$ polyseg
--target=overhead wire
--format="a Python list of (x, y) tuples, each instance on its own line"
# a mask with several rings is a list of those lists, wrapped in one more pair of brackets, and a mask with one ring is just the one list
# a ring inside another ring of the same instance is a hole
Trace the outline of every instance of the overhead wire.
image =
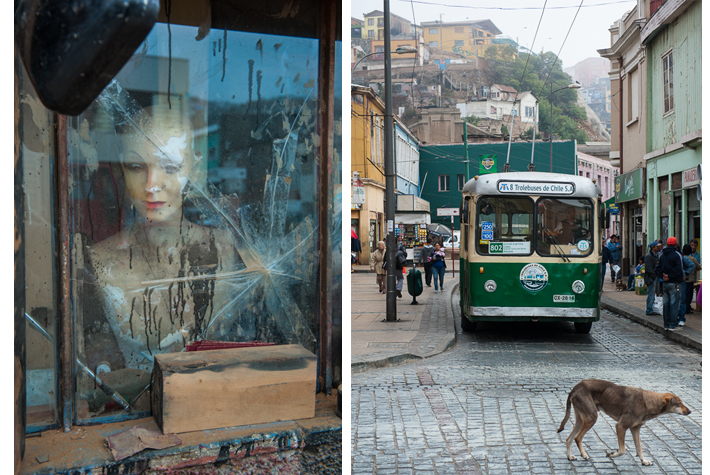
[(559, 54), (560, 54), (564, 46), (574, 24), (584, 1), (585, 0), (581, 0), (580, 4), (571, 23), (567, 33), (551, 67), (547, 77), (541, 88), (538, 96), (535, 97), (540, 97), (544, 89), (548, 79), (549, 79), (559, 58)]
[[(540, 10), (540, 7), (501, 7), (483, 6), (461, 5), (455, 5), (443, 3), (420, 0), (401, 0), (399, 1), (417, 3), (425, 5), (431, 5), (439, 7), (455, 8), (459, 8), (477, 10), (490, 10), (513, 11)], [(636, 3), (636, 0), (617, 0), (619, 1), (614, 1), (585, 5), (585, 8), (591, 8), (612, 5), (617, 5), (625, 3)], [(549, 7), (549, 9), (559, 10), (575, 8), (573, 5), (568, 6), (564, 5), (565, 6)]]

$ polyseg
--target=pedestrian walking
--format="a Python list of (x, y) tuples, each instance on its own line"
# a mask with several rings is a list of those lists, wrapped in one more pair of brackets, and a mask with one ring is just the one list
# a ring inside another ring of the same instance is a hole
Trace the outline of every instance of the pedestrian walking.
[(371, 253), (370, 262), (370, 270), (376, 273), (376, 280), (380, 293), (385, 294), (386, 292), (386, 271), (383, 266), (385, 259), (386, 252), (385, 251), (385, 243), (379, 240), (377, 249)]
[(646, 315), (659, 315), (659, 313), (654, 311), (653, 306), (655, 300), (657, 283), (657, 276), (655, 272), (655, 269), (658, 262), (658, 256), (662, 248), (662, 246), (656, 241), (654, 241), (649, 244), (649, 251), (646, 255), (644, 261), (644, 280), (647, 288), (646, 307)]
[[(611, 240), (608, 244), (607, 247), (610, 252), (611, 256), (610, 266), (611, 280), (613, 284), (616, 279), (616, 272), (614, 268), (615, 266), (619, 266), (621, 258), (621, 252), (623, 248), (620, 242), (618, 242), (618, 236), (614, 234), (611, 235)], [(618, 275), (621, 275), (620, 271)]]
[[(686, 282), (686, 292), (685, 296), (686, 314), (694, 313), (692, 306), (693, 292), (695, 284), (698, 280), (698, 276), (697, 272), (702, 269), (699, 259), (699, 253), (693, 251), (693, 241), (695, 241), (695, 245), (697, 248), (697, 241), (691, 240), (689, 247), (688, 259), (695, 265), (695, 269), (690, 273)], [(696, 258), (694, 254), (698, 254)], [(685, 245), (684, 250), (685, 252)]]
[(609, 263), (610, 263), (611, 259), (611, 254), (607, 246), (606, 242), (603, 242), (602, 255), (602, 279), (601, 277), (602, 285), (602, 289), (606, 272), (606, 268)]
[(432, 273), (432, 257), (435, 250), (432, 241), (431, 237), (428, 237), (426, 245), (423, 247), (420, 259), (420, 264), (422, 264), (424, 268), (425, 274), (425, 282), (428, 287), (431, 287)]
[(678, 318), (679, 306), (681, 298), (680, 293), (680, 288), (683, 281), (683, 269), (682, 258), (680, 254), (676, 249), (677, 241), (675, 237), (669, 237), (667, 241), (667, 245), (661, 252), (658, 263), (655, 270), (656, 275), (663, 281), (663, 311), (664, 329), (671, 331), (677, 331), (683, 329), (678, 324)]
[(432, 269), (434, 282), (435, 292), (436, 294), (439, 290), (440, 286), (442, 292), (444, 289), (444, 276), (446, 268), (445, 259), (445, 253), (438, 242), (435, 245), (435, 251), (432, 258)]

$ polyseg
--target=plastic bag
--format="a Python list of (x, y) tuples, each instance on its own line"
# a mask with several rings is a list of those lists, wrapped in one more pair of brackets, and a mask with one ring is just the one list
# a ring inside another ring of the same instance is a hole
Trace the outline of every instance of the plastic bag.
[(620, 271), (620, 267), (618, 265), (614, 265), (610, 268), (615, 272), (613, 273), (619, 273)]
[(659, 296), (655, 296), (653, 307), (654, 311), (660, 314), (664, 313), (663, 312), (663, 297)]
[(636, 275), (634, 279), (635, 279), (634, 285), (636, 286), (634, 287), (645, 287), (645, 284), (644, 277), (640, 275)]

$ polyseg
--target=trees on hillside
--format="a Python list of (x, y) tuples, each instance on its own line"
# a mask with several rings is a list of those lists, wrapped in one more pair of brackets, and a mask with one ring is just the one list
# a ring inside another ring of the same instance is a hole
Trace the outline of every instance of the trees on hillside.
[[(514, 87), (518, 91), (531, 91), (538, 100), (539, 122), (539, 131), (550, 131), (550, 92), (571, 84), (572, 78), (562, 71), (562, 63), (553, 52), (546, 52), (539, 55), (520, 54), (514, 61), (507, 61), (492, 59), (488, 62), (495, 83), (502, 84)], [(583, 108), (576, 105), (577, 91), (571, 89), (555, 92), (552, 110), (553, 114), (553, 135), (562, 139), (575, 139), (581, 143), (587, 142), (587, 135), (585, 131), (579, 128), (578, 122), (587, 121), (586, 112)]]

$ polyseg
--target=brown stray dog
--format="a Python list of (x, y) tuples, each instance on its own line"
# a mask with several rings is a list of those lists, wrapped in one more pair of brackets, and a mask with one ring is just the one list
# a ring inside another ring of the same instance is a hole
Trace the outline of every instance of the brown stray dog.
[(627, 289), (627, 284), (625, 284), (621, 278), (620, 278), (616, 280), (616, 290), (618, 291), (622, 291)]
[(670, 393), (660, 393), (632, 387), (620, 386), (608, 381), (595, 379), (580, 381), (570, 392), (567, 399), (565, 416), (557, 433), (561, 432), (570, 416), (570, 407), (574, 404), (575, 416), (575, 425), (566, 442), (568, 460), (577, 460), (571, 453), (571, 444), (574, 439), (583, 459), (590, 459), (582, 445), (582, 439), (596, 422), (599, 409), (617, 422), (616, 427), (619, 448), (614, 452), (606, 453), (610, 457), (617, 457), (625, 453), (625, 430), (630, 429), (638, 455), (643, 465), (653, 465), (650, 461), (644, 459), (640, 439), (640, 429), (647, 421), (664, 414), (672, 413), (688, 415), (692, 412), (683, 404), (678, 396)]

